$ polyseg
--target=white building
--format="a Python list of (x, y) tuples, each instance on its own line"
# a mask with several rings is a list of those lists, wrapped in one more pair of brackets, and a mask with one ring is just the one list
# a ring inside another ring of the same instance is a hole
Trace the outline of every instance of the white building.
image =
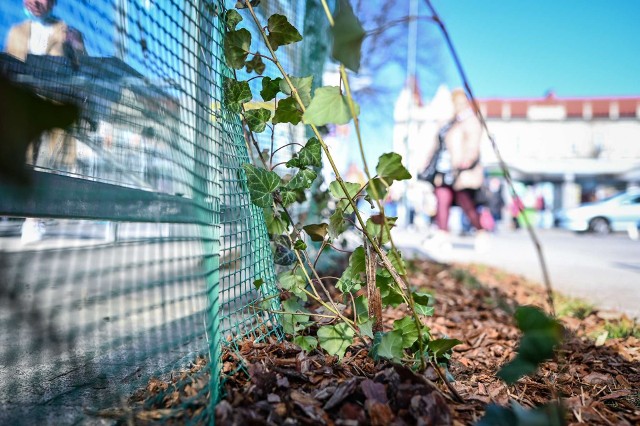
[[(555, 207), (567, 207), (578, 204), (586, 194), (593, 194), (604, 186), (621, 189), (627, 186), (640, 184), (640, 97), (559, 98), (551, 93), (542, 98), (524, 99), (479, 99), (480, 108), (494, 137), (502, 156), (509, 166), (515, 179), (530, 184), (546, 182), (553, 187), (553, 197), (549, 201)], [(430, 102), (424, 102), (415, 80), (410, 79), (397, 100), (395, 108), (394, 150), (402, 155), (409, 170), (414, 177), (425, 166), (427, 153), (425, 148), (436, 136), (437, 130), (453, 113), (449, 90), (444, 86), (440, 87)], [(482, 160), (488, 172), (499, 172), (497, 159), (486, 136), (481, 144)]]

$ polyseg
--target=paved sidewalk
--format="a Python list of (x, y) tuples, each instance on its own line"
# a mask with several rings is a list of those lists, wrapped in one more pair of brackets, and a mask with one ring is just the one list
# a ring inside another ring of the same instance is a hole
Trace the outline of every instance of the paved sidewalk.
[[(580, 235), (559, 230), (539, 230), (538, 235), (542, 245), (554, 288), (564, 294), (585, 299), (603, 309), (619, 310), (640, 319), (640, 241), (632, 241), (626, 235), (618, 234), (602, 237), (591, 235)], [(452, 240), (452, 250), (448, 252), (437, 252), (422, 244), (427, 235), (426, 231), (403, 229), (393, 229), (395, 243), (409, 254), (414, 253), (442, 262), (480, 263), (498, 267), (510, 272), (520, 274), (534, 281), (543, 282), (541, 271), (534, 247), (526, 230), (511, 231), (507, 230), (490, 236), (489, 249), (481, 253), (474, 249), (474, 238), (454, 236)]]

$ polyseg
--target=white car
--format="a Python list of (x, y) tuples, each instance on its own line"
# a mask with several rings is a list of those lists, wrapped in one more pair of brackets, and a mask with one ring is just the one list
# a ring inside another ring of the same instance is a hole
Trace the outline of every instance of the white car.
[(578, 232), (583, 232), (588, 231), (600, 234), (607, 234), (611, 232), (626, 232), (632, 228), (636, 229), (640, 224), (640, 190), (633, 190), (618, 194), (600, 201), (592, 203), (586, 203), (578, 207), (561, 211), (556, 217), (556, 222), (559, 227)]

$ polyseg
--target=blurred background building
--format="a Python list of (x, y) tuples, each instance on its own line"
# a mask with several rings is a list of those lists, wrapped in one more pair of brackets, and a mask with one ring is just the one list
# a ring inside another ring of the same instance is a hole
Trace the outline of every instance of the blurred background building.
[[(640, 185), (640, 96), (562, 98), (549, 91), (543, 98), (496, 98), (479, 100), (480, 107), (504, 159), (510, 167), (518, 191), (527, 204), (527, 198), (543, 197), (548, 211), (567, 208), (605, 197), (613, 192)], [(415, 79), (410, 77), (396, 101), (394, 112), (393, 150), (402, 155), (413, 178), (404, 185), (411, 195), (412, 186), (421, 184), (414, 178), (425, 166), (429, 147), (433, 142), (438, 130), (453, 114), (449, 88), (442, 84), (431, 99), (425, 100)], [(486, 135), (480, 151), (487, 176), (502, 176), (496, 156)], [(405, 197), (398, 215), (413, 208), (411, 197)]]

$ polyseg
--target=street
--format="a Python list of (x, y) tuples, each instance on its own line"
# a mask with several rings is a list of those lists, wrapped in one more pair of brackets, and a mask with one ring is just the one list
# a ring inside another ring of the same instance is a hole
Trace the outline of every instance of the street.
[[(633, 317), (640, 317), (640, 241), (630, 240), (626, 234), (614, 234), (607, 236), (597, 236), (589, 234), (576, 234), (566, 231), (554, 230), (537, 230), (538, 237), (542, 245), (554, 289), (567, 295), (582, 298), (602, 309), (623, 311)], [(534, 247), (526, 230), (513, 231), (508, 229), (491, 235), (488, 251), (482, 252), (474, 251), (474, 237), (453, 237), (453, 249), (447, 256), (427, 250), (421, 244), (427, 233), (411, 230), (395, 229), (394, 237), (399, 247), (429, 256), (435, 260), (445, 262), (480, 263), (501, 268), (509, 272), (520, 274), (533, 281), (543, 283), (542, 273)]]

